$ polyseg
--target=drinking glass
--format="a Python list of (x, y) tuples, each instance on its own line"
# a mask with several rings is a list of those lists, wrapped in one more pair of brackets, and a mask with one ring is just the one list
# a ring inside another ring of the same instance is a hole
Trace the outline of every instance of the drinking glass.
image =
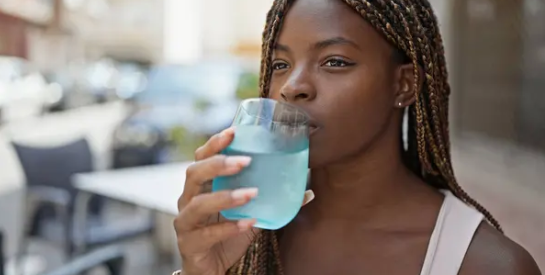
[(247, 204), (242, 206), (220, 212), (226, 219), (233, 220), (256, 218), (255, 227), (272, 230), (278, 229), (289, 223), (297, 214), (302, 205), (307, 184), (308, 164), (309, 160), (308, 115), (303, 111), (292, 105), (265, 98), (256, 98), (242, 101), (235, 116), (233, 123), (235, 130), (235, 136), (233, 142), (221, 153), (230, 156), (248, 156), (252, 158), (251, 164), (236, 175), (218, 177), (213, 182), (213, 192), (224, 190), (232, 190), (241, 188), (258, 187), (258, 196)]

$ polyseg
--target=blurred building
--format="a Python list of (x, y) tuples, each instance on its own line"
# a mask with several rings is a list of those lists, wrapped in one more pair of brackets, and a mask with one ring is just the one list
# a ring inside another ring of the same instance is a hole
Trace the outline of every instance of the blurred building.
[(541, 91), (545, 83), (545, 2), (538, 0), (515, 1), (511, 0), (466, 0), (448, 1), (432, 0), (441, 22), (449, 61), (451, 81), (453, 87), (452, 102), (453, 125), (454, 133), (459, 137), (480, 137), (504, 143), (510, 143), (533, 150), (545, 151), (545, 94)]
[[(51, 70), (65, 67), (74, 60), (93, 61), (103, 57), (146, 64), (195, 62), (202, 59), (234, 55), (251, 57), (256, 65), (259, 59), (261, 34), (266, 13), (273, 0), (92, 0), (1, 0), (0, 5), (0, 55), (11, 55), (29, 59), (38, 69)], [(453, 134), (458, 137), (479, 137), (545, 152), (545, 95), (540, 89), (545, 83), (545, 38), (545, 3), (540, 0), (449, 0), (430, 0), (438, 15), (444, 37), (453, 93), (451, 111)]]
[(251, 56), (256, 59), (259, 55), (261, 34), (266, 13), (273, 0), (235, 0), (231, 1), (211, 0), (195, 1), (183, 0), (27, 0), (2, 0), (0, 4), (0, 54), (18, 56), (29, 59), (39, 67), (45, 69), (55, 69), (61, 67), (74, 60), (95, 60), (102, 57), (107, 57), (123, 61), (134, 61), (145, 63), (193, 62), (200, 59), (234, 54)]

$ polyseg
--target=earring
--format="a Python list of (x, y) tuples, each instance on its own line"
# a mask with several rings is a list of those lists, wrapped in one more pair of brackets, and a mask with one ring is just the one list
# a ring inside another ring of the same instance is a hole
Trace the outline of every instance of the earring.
[(399, 102), (398, 105), (400, 108), (402, 106), (402, 102)]

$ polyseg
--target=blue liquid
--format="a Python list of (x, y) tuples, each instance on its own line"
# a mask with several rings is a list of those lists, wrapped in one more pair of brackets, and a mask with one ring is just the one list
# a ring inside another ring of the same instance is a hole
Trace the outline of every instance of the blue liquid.
[[(240, 173), (233, 176), (218, 177), (213, 182), (213, 192), (224, 190), (230, 190), (249, 187), (255, 187), (259, 189), (258, 196), (246, 205), (239, 207), (222, 211), (221, 215), (230, 220), (235, 220), (253, 218), (257, 220), (255, 227), (272, 230), (281, 228), (288, 224), (298, 213), (302, 204), (307, 183), (309, 150), (308, 149), (308, 139), (295, 141), (287, 140), (293, 144), (286, 145), (286, 140), (282, 141), (282, 138), (277, 138), (270, 132), (259, 126), (237, 126), (233, 143), (222, 152), (226, 155), (249, 156), (253, 158), (251, 164)], [(290, 149), (283, 151), (274, 150), (279, 148)]]

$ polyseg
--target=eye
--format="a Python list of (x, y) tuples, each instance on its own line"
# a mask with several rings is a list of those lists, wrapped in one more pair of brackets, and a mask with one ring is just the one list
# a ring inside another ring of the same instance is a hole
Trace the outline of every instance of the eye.
[(287, 69), (288, 68), (288, 64), (286, 62), (279, 60), (275, 61), (273, 61), (272, 68), (274, 71)]
[(346, 67), (354, 65), (354, 64), (343, 60), (338, 58), (334, 58), (327, 60), (323, 65), (323, 66), (330, 67)]

